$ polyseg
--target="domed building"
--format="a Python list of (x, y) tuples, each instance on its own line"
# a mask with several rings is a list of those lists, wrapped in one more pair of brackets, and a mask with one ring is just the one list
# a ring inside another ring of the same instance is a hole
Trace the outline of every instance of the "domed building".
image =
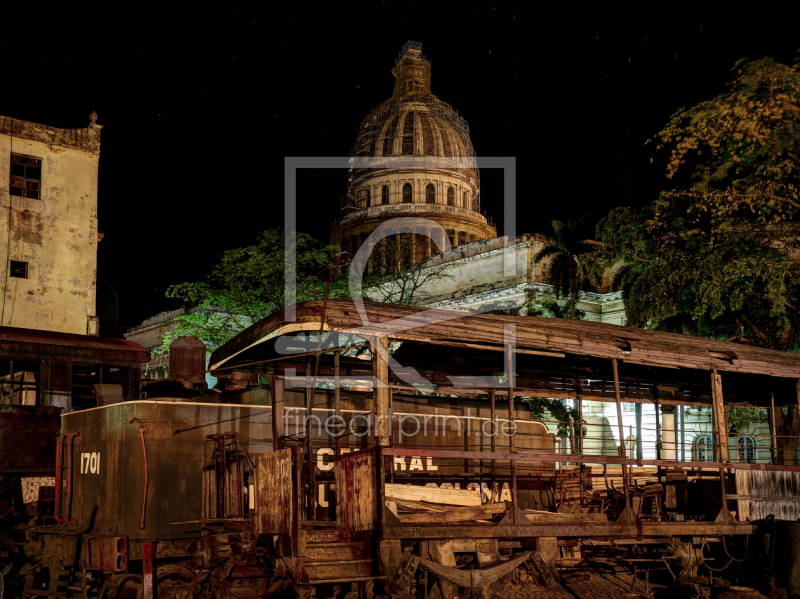
[[(369, 114), (362, 122), (353, 152), (353, 167), (350, 172), (347, 192), (342, 204), (342, 216), (333, 226), (331, 239), (352, 257), (370, 234), (383, 222), (400, 217), (420, 217), (435, 221), (445, 230), (452, 247), (475, 241), (496, 237), (496, 230), (480, 212), (480, 180), (467, 123), (448, 105), (431, 93), (431, 65), (422, 54), (420, 43), (408, 42), (403, 48), (392, 72), (396, 79), (393, 95)], [(423, 233), (410, 236), (412, 262), (419, 263), (445, 250), (443, 239), (437, 243)]]

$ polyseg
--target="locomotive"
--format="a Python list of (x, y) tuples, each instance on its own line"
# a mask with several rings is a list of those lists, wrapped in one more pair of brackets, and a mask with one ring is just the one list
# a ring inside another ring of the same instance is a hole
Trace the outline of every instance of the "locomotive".
[[(627, 455), (621, 442), (618, 456), (583, 455), (579, 438), (568, 453), (557, 453), (555, 439), (516, 397), (558, 397), (620, 402), (668, 401), (711, 406), (724, 418), (724, 403), (760, 402), (767, 391), (778, 405), (796, 404), (800, 357), (746, 347), (730, 359), (729, 344), (602, 324), (522, 317), (470, 316), (409, 307), (331, 300), (301, 304), (264, 319), (213, 353), (209, 367), (225, 392), (191, 397), (160, 396), (153, 385), (146, 397), (63, 414), (56, 450), (55, 524), (43, 520), (27, 530), (24, 596), (163, 597), (268, 597), (286, 594), (351, 599), (374, 597), (494, 596), (498, 582), (522, 569), (549, 586), (561, 567), (586, 564), (593, 551), (648, 545), (654, 563), (670, 558), (687, 584), (710, 585), (699, 573), (707, 559), (706, 539), (731, 543), (758, 534), (758, 523), (737, 520), (730, 508), (749, 498), (736, 492), (733, 471), (778, 472), (795, 480), (800, 468), (793, 464), (732, 464), (724, 435), (718, 435), (720, 461), (705, 463), (637, 459)], [(689, 476), (713, 481), (712, 507), (690, 505)], [(592, 482), (592, 464), (615, 468), (617, 481), (601, 491)], [(566, 498), (556, 490), (566, 478), (579, 484), (579, 496)], [(640, 488), (635, 470), (650, 467), (652, 484)], [(390, 328), (399, 319), (405, 328)]]

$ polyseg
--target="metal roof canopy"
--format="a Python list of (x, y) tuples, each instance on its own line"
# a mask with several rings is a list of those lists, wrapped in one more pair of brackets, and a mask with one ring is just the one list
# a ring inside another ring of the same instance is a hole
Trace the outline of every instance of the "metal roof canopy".
[(148, 350), (134, 342), (126, 340), (13, 327), (0, 327), (0, 356), (4, 357), (38, 359), (46, 357), (53, 358), (62, 358), (75, 361), (102, 361), (109, 364), (126, 365), (147, 363), (150, 359)]
[[(502, 372), (502, 349), (508, 337), (513, 339), (516, 355), (516, 392), (523, 396), (580, 397), (586, 400), (614, 401), (611, 358), (619, 360), (622, 401), (691, 405), (711, 405), (710, 371), (724, 373), (726, 403), (768, 407), (773, 392), (777, 406), (797, 403), (796, 383), (800, 376), (800, 355), (684, 335), (593, 322), (548, 318), (477, 315), (464, 312), (368, 302), (362, 303), (367, 322), (362, 321), (357, 305), (351, 300), (330, 299), (325, 309), (323, 330), (354, 334), (363, 338), (380, 337), (407, 342), (393, 355), (402, 365), (414, 368), (438, 386), (437, 393), (472, 395), (486, 391), (480, 388), (457, 388), (452, 378)], [(323, 301), (317, 300), (295, 305), (296, 321), (288, 323), (282, 310), (248, 328), (213, 353), (210, 361), (212, 374), (223, 374), (225, 370), (271, 360), (297, 360), (275, 346), (278, 338), (302, 332), (318, 332), (323, 314)], [(315, 342), (308, 344), (308, 351), (316, 350)]]

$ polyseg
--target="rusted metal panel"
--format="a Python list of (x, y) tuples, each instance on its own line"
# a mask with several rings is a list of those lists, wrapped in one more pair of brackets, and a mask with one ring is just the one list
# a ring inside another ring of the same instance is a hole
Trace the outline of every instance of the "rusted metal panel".
[(139, 344), (126, 340), (100, 337), (12, 327), (0, 327), (0, 355), (39, 357), (49, 356), (59, 361), (58, 358), (89, 359), (101, 360), (110, 364), (140, 365), (149, 361), (149, 352)]
[(368, 451), (344, 456), (338, 459), (334, 468), (336, 483), (337, 505), (337, 526), (355, 531), (375, 530), (377, 523), (377, 498), (376, 469), (374, 452)]
[(55, 441), (60, 429), (60, 408), (52, 407), (43, 407), (0, 405), (0, 473), (9, 474), (54, 474), (55, 468), (56, 446)]
[(257, 456), (255, 460), (256, 474), (255, 497), (256, 513), (254, 523), (255, 534), (287, 535), (293, 537), (299, 521), (299, 505), (296, 484), (298, 461), (298, 447), (290, 447), (285, 449)]

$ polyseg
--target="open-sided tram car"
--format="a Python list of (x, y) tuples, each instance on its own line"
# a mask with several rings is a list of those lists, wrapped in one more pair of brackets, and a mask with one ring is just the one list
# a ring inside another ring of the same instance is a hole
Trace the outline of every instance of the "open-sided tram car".
[[(594, 550), (646, 545), (657, 562), (669, 559), (684, 581), (698, 584), (709, 541), (726, 540), (725, 550), (758, 532), (758, 523), (737, 520), (736, 470), (779, 474), (794, 481), (800, 468), (795, 463), (759, 464), (731, 462), (725, 434), (715, 436), (717, 462), (630, 458), (622, 445), (617, 456), (557, 453), (555, 440), (541, 424), (530, 421), (517, 397), (553, 397), (616, 402), (648, 402), (712, 406), (721, 431), (728, 406), (797, 406), (800, 356), (681, 336), (593, 323), (531, 318), (455, 315), (446, 311), (332, 300), (300, 304), (255, 325), (212, 354), (212, 374), (231, 381), (269, 379), (269, 390), (258, 387), (211, 404), (157, 397), (63, 415), (58, 447), (56, 525), (31, 528), (28, 552), (40, 562), (25, 586), (29, 597), (76, 590), (113, 597), (265, 597), (288, 592), (329, 597), (418, 596), (493, 595), (497, 582), (523, 566), (547, 584), (559, 567), (584, 563)], [(465, 492), (479, 504), (423, 514), (397, 511), (407, 493), (425, 493), (424, 489)], [(635, 500), (637, 469), (650, 467), (662, 490), (661, 509), (645, 511)], [(599, 504), (588, 471), (597, 464), (617, 468), (618, 487), (608, 489)], [(688, 479), (706, 477), (717, 491), (689, 504)], [(567, 501), (554, 491), (562, 478), (578, 479), (580, 494)], [(489, 436), (484, 423), (513, 432)], [(776, 573), (778, 585), (793, 584)]]

